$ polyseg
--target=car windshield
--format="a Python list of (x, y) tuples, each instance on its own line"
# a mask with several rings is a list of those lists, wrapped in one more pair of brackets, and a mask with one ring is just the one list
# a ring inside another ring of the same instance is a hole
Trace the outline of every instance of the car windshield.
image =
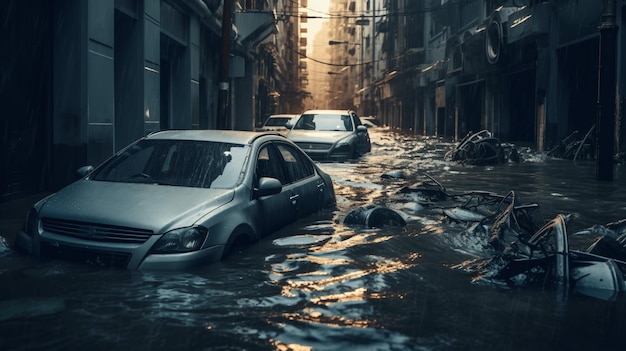
[(129, 147), (108, 161), (96, 170), (90, 178), (99, 181), (104, 181), (134, 183), (144, 183), (201, 188), (231, 188), (238, 184), (249, 147), (239, 144), (216, 142), (180, 140), (159, 140), (143, 139)]
[(285, 126), (285, 124), (292, 118), (286, 117), (271, 117), (266, 121), (265, 126)]
[(294, 128), (295, 129), (326, 131), (353, 131), (353, 126), (349, 115), (333, 114), (303, 114), (298, 120)]

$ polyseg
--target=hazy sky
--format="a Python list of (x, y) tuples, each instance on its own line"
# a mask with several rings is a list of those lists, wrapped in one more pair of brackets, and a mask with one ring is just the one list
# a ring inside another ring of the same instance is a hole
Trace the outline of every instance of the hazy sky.
[[(330, 0), (309, 0), (307, 8), (308, 16), (315, 16), (328, 17)], [(324, 19), (308, 18), (308, 41), (310, 45), (313, 39), (317, 33), (321, 28), (323, 24), (328, 19)]]

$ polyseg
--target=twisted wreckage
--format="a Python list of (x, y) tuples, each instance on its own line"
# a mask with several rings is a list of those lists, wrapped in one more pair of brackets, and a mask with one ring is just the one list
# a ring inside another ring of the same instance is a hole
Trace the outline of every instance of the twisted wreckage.
[(605, 300), (614, 300), (620, 292), (626, 290), (625, 278), (626, 270), (626, 219), (603, 226), (597, 225), (586, 230), (584, 234), (595, 234), (598, 238), (590, 245), (580, 250), (570, 248), (567, 224), (571, 219), (570, 215), (560, 214), (546, 222), (537, 203), (520, 203), (512, 190), (505, 196), (481, 192), (473, 192), (451, 196), (467, 199), (461, 206), (446, 209), (442, 211), (450, 220), (468, 223), (466, 231), (486, 234), (486, 251), (493, 257), (485, 261), (459, 266), (477, 272), (477, 280), (496, 282), (500, 282), (512, 287), (537, 285), (554, 290), (559, 300), (566, 300), (570, 292), (577, 293)]
[(458, 143), (456, 147), (445, 154), (444, 159), (449, 162), (454, 161), (464, 164), (484, 165), (489, 164), (495, 164), (509, 162), (520, 162), (520, 157), (515, 145), (508, 143), (502, 143), (487, 130), (482, 130), (478, 132), (470, 132)]
[[(560, 214), (550, 220), (545, 220), (537, 203), (520, 203), (513, 190), (505, 196), (489, 192), (475, 191), (454, 194), (449, 192), (436, 180), (427, 175), (428, 180), (416, 186), (402, 188), (398, 193), (418, 195), (423, 205), (439, 209), (448, 221), (466, 224), (464, 233), (453, 235), (468, 235), (480, 240), (483, 259), (478, 259), (456, 266), (476, 275), (475, 281), (492, 283), (514, 287), (536, 286), (554, 290), (559, 301), (565, 301), (571, 292), (605, 300), (614, 300), (622, 291), (626, 291), (626, 219), (604, 225), (598, 225), (570, 235), (592, 234), (598, 237), (590, 246), (580, 249), (571, 249), (566, 225), (572, 216)], [(375, 226), (381, 226), (385, 224), (404, 225), (404, 221), (390, 209), (375, 205), (371, 205), (351, 212), (346, 218), (346, 223), (365, 223)]]

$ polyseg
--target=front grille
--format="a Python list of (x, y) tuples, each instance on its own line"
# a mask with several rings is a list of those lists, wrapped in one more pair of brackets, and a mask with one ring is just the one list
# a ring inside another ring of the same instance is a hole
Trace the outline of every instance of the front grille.
[(54, 245), (43, 241), (40, 248), (42, 257), (53, 257), (75, 262), (85, 263), (87, 264), (104, 267), (119, 268), (126, 268), (131, 258), (131, 253), (125, 253), (87, 250), (63, 245)]
[(331, 148), (332, 144), (328, 143), (296, 143), (301, 149), (305, 151), (312, 150), (328, 150)]
[(138, 244), (143, 243), (153, 234), (151, 230), (133, 228), (101, 224), (49, 218), (43, 218), (42, 221), (43, 230), (54, 234), (96, 241), (103, 242)]

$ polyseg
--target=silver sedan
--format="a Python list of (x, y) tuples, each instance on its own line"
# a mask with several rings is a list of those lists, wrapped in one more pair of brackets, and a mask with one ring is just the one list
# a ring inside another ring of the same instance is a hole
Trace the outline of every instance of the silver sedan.
[(16, 237), (16, 246), (37, 257), (58, 257), (74, 259), (98, 265), (147, 270), (180, 269), (222, 259), (235, 247), (252, 243), (287, 224), (321, 209), (336, 205), (332, 181), (311, 159), (289, 140), (278, 134), (235, 131), (191, 130), (187, 131), (165, 131), (152, 134), (133, 143), (96, 168), (84, 167), (82, 178), (37, 203), (30, 209), (24, 228)]
[(371, 151), (371, 144), (368, 131), (354, 111), (344, 110), (311, 110), (303, 113), (295, 122), (291, 121), (286, 125), (291, 129), (286, 137), (295, 143), (313, 159), (325, 161), (343, 161), (357, 158), (366, 153)]

